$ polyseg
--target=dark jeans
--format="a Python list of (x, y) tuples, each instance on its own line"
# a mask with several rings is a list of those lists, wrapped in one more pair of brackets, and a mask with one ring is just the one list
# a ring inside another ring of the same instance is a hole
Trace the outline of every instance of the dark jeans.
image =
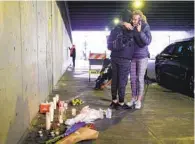
[(112, 81), (111, 88), (112, 100), (117, 100), (117, 92), (119, 97), (119, 102), (121, 103), (125, 102), (124, 101), (126, 86), (128, 81), (128, 77), (130, 70), (130, 60), (121, 58), (113, 58), (111, 59), (112, 69)]
[(73, 67), (75, 67), (75, 61), (76, 57), (72, 57)]

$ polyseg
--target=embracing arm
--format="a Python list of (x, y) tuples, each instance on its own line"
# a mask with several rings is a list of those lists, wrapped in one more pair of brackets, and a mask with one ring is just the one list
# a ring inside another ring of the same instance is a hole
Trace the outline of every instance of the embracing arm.
[(134, 29), (132, 25), (130, 23), (126, 22), (121, 22), (121, 25), (125, 26), (128, 30), (133, 30)]

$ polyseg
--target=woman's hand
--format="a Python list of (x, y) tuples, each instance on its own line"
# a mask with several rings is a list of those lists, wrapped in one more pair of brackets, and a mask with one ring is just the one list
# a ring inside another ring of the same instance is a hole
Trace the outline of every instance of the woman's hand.
[(141, 20), (137, 27), (137, 31), (140, 32), (141, 32)]
[(130, 23), (124, 22), (123, 21), (123, 25), (129, 30), (133, 30), (134, 28)]

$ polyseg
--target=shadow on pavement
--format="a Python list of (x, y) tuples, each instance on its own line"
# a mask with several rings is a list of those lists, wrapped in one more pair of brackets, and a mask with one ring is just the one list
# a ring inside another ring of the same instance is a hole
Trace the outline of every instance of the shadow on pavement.
[(195, 98), (194, 97), (194, 95), (192, 91), (191, 93), (188, 89), (187, 85), (186, 85), (182, 82), (176, 80), (170, 79), (164, 79), (166, 80), (162, 83), (164, 84), (160, 84), (161, 86), (167, 89), (169, 89), (164, 91), (164, 92), (171, 93), (180, 93), (187, 96)]
[[(193, 92), (190, 92), (185, 84), (179, 81), (169, 78), (166, 78), (164, 79), (162, 84), (158, 84), (161, 86), (169, 90), (164, 90), (164, 92), (173, 93), (179, 93), (183, 94), (187, 96), (194, 97), (194, 96)], [(156, 80), (154, 79), (152, 79), (147, 76), (145, 78), (145, 84), (149, 84), (156, 83)]]

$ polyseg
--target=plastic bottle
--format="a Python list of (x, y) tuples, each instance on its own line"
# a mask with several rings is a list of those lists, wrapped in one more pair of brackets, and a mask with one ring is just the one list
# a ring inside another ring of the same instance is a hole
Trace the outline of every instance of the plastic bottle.
[(111, 119), (112, 117), (112, 111), (109, 107), (106, 112), (106, 118), (107, 118)]

